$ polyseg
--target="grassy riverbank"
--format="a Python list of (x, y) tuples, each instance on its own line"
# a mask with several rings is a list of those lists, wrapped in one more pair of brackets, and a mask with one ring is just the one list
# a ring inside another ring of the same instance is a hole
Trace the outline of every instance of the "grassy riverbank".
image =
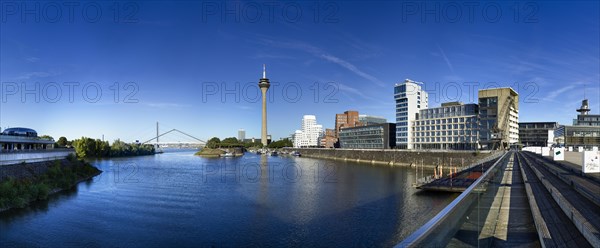
[(226, 152), (220, 149), (216, 149), (204, 147), (199, 151), (194, 154), (197, 155), (205, 157), (220, 157), (221, 155), (226, 153)]
[[(93, 177), (101, 173), (97, 168), (82, 160), (78, 160), (73, 157), (68, 158), (70, 159), (53, 161), (47, 168), (46, 172), (26, 177), (16, 178), (10, 177), (0, 182), (0, 211), (6, 210), (12, 208), (21, 208), (25, 207), (31, 202), (38, 200), (46, 200), (50, 194), (74, 187), (79, 182)], [(28, 170), (27, 164), (21, 164), (19, 168), (23, 170)]]

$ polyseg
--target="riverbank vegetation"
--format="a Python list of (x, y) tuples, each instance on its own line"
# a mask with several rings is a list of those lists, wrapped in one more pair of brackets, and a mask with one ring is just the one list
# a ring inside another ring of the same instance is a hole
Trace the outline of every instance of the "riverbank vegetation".
[(219, 149), (204, 147), (199, 151), (194, 154), (197, 155), (205, 157), (219, 157), (226, 152), (220, 149)]
[[(78, 160), (73, 156), (69, 156), (66, 160), (57, 160), (52, 163), (43, 174), (32, 177), (17, 179), (9, 178), (0, 182), (0, 211), (12, 208), (22, 208), (26, 206), (31, 202), (38, 200), (45, 200), (51, 194), (58, 191), (74, 187), (78, 182), (92, 177), (101, 173), (97, 168), (82, 160)], [(26, 169), (23, 162), (23, 169)]]
[(229, 137), (222, 140), (221, 140), (217, 137), (213, 137), (206, 143), (206, 147), (214, 149), (217, 148), (231, 148), (235, 147), (254, 148), (261, 148), (263, 147), (262, 143), (258, 140), (254, 142), (247, 142), (241, 141), (234, 137)]
[(87, 137), (83, 137), (75, 140), (72, 143), (78, 157), (83, 158), (117, 157), (130, 156), (151, 155), (155, 153), (154, 146), (149, 144), (130, 143), (126, 143), (117, 139), (111, 144), (107, 141), (103, 141), (99, 139), (92, 139)]
[(274, 142), (269, 143), (267, 147), (270, 148), (276, 149), (286, 147), (293, 147), (293, 143), (289, 139), (285, 138)]

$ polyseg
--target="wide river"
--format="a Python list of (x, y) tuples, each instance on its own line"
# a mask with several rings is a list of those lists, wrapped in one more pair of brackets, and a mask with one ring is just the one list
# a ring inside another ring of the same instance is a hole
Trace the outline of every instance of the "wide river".
[(211, 159), (194, 156), (192, 151), (175, 151), (152, 156), (121, 158), (92, 161), (103, 173), (92, 180), (80, 183), (75, 189), (52, 196), (48, 201), (38, 202), (27, 208), (0, 212), (0, 247), (20, 246), (65, 247), (73, 246), (100, 247), (268, 247), (294, 246), (321, 247), (388, 247), (396, 244), (431, 218), (455, 198), (458, 194), (422, 193), (412, 187), (416, 175), (415, 169), (286, 156), (263, 156), (247, 153), (244, 157)]

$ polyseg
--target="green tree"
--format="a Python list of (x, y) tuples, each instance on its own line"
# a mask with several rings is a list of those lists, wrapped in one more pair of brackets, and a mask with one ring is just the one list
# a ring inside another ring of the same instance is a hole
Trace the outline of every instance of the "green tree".
[(59, 147), (66, 147), (69, 143), (67, 139), (65, 138), (67, 137), (61, 136), (56, 143), (56, 146)]
[(117, 156), (115, 157), (122, 156), (127, 156), (125, 155), (129, 153), (129, 145), (119, 139), (116, 139), (112, 144), (110, 148), (110, 156)]
[(238, 141), (237, 138), (233, 137), (228, 137), (221, 141), (220, 146), (221, 147), (239, 147), (244, 145)]
[(221, 141), (218, 137), (214, 137), (212, 138), (206, 143), (206, 147), (210, 148), (214, 148), (212, 149), (219, 147), (219, 146), (221, 142)]
[(77, 156), (81, 158), (90, 157), (96, 156), (97, 152), (96, 151), (96, 143), (93, 139), (86, 137), (81, 137), (81, 139), (74, 140), (73, 143)]
[(74, 140), (73, 143), (77, 156), (82, 158), (89, 157), (113, 157), (128, 156), (147, 155), (151, 155), (155, 153), (154, 146), (146, 144), (129, 144), (122, 141), (118, 139), (114, 141), (112, 145), (109, 145), (108, 141), (104, 141), (97, 139), (95, 140), (87, 137), (83, 137), (80, 139)]
[(288, 139), (287, 138), (273, 142), (269, 143), (267, 147), (271, 148), (275, 148), (292, 147), (293, 145), (293, 143)]

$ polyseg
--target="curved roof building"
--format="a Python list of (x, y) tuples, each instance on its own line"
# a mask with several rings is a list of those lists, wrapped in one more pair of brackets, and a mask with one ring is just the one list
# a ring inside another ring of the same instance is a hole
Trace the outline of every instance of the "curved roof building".
[(51, 139), (40, 138), (35, 130), (29, 128), (19, 127), (15, 127), (11, 128), (4, 129), (0, 134), (0, 145), (1, 151), (12, 151), (29, 150), (48, 149), (52, 149), (55, 141)]

